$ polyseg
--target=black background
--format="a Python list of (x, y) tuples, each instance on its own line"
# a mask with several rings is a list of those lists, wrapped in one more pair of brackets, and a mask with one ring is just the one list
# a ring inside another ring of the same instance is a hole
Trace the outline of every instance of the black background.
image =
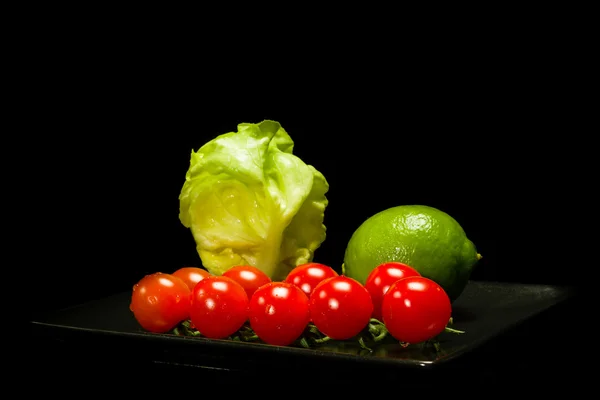
[[(193, 240), (178, 218), (178, 198), (192, 152), (219, 134), (236, 130), (239, 123), (278, 120), (296, 143), (294, 153), (323, 173), (330, 184), (325, 220), (327, 238), (314, 259), (338, 268), (351, 233), (371, 214), (399, 204), (426, 204), (442, 209), (458, 220), (483, 257), (471, 278), (482, 280), (579, 286), (582, 267), (576, 261), (586, 234), (577, 225), (589, 225), (590, 205), (575, 200), (580, 189), (587, 186), (584, 150), (580, 116), (590, 107), (578, 104), (577, 50), (558, 33), (507, 36), (507, 30), (471, 33), (455, 40), (435, 35), (425, 45), (415, 37), (386, 43), (345, 34), (315, 46), (300, 38), (293, 43), (252, 42), (240, 50), (243, 34), (230, 42), (213, 42), (215, 32), (189, 44), (177, 31), (172, 37), (147, 30), (115, 33), (113, 25), (87, 30), (83, 21), (78, 25), (38, 32), (19, 60), (25, 79), (16, 101), (25, 110), (19, 129), (24, 140), (23, 169), (18, 205), (13, 209), (25, 238), (17, 259), (35, 285), (27, 299), (34, 314), (126, 291), (147, 273), (173, 271), (184, 265), (200, 265)], [(57, 357), (51, 356), (46, 366), (54, 368)], [(560, 354), (572, 361), (568, 348)], [(505, 375), (489, 372), (499, 380)]]
[(200, 264), (191, 234), (178, 220), (178, 197), (189, 163), (190, 153), (219, 134), (237, 130), (237, 123), (277, 119), (295, 142), (294, 153), (323, 173), (330, 184), (325, 220), (327, 237), (314, 259), (339, 268), (349, 236), (366, 218), (383, 209), (400, 204), (426, 204), (442, 209), (457, 219), (484, 258), (473, 274), (473, 279), (556, 284), (574, 284), (575, 278), (559, 271), (564, 265), (560, 253), (573, 236), (560, 228), (569, 216), (569, 190), (557, 189), (572, 179), (565, 169), (565, 157), (555, 157), (559, 145), (563, 154), (568, 145), (561, 131), (564, 116), (554, 112), (552, 88), (545, 85), (545, 71), (525, 66), (518, 69), (480, 66), (479, 70), (417, 65), (400, 74), (394, 66), (382, 62), (382, 76), (371, 71), (357, 75), (343, 69), (315, 70), (318, 82), (303, 77), (302, 68), (279, 80), (231, 75), (236, 69), (190, 76), (191, 67), (181, 74), (176, 66), (115, 54), (98, 64), (95, 59), (72, 60), (55, 68), (41, 79), (37, 100), (42, 111), (36, 118), (42, 129), (30, 143), (29, 160), (41, 178), (28, 187), (39, 195), (29, 198), (37, 225), (24, 256), (40, 267), (39, 282), (46, 301), (42, 307), (62, 306), (128, 289), (146, 273), (173, 271), (182, 266)]

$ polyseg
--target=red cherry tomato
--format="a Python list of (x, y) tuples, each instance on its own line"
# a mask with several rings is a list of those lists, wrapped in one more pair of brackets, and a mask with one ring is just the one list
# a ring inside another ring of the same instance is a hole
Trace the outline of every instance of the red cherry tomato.
[(250, 326), (261, 340), (268, 344), (285, 346), (290, 344), (300, 337), (309, 322), (310, 316), (308, 302), (308, 298), (302, 290), (296, 286), (285, 282), (272, 282), (262, 286), (255, 291), (249, 303), (249, 318)]
[(373, 310), (373, 306), (370, 295), (366, 288), (357, 281), (344, 275), (339, 275), (324, 280), (316, 286), (309, 299), (309, 305), (312, 321), (321, 332), (333, 339), (343, 340), (351, 338), (359, 333), (369, 323)]
[(225, 338), (233, 334), (240, 329), (247, 319), (248, 298), (244, 289), (239, 283), (228, 277), (214, 275), (205, 278), (196, 284), (191, 296), (190, 319), (195, 328), (205, 337), (217, 339)]
[(416, 276), (420, 276), (419, 272), (413, 268), (403, 263), (397, 262), (388, 262), (379, 265), (371, 271), (366, 280), (365, 287), (370, 293), (373, 303), (374, 308), (372, 317), (382, 321), (381, 306), (383, 296), (394, 282), (405, 277)]
[(448, 296), (441, 286), (432, 280), (421, 276), (414, 276), (401, 279), (392, 284), (383, 297), (382, 306), (383, 322), (391, 335), (396, 339), (402, 342), (414, 344), (428, 340), (441, 333), (445, 328), (451, 316), (451, 303)]
[(186, 283), (179, 278), (169, 274), (157, 272), (157, 273), (147, 275), (134, 285), (131, 299), (130, 308), (141, 327), (148, 331), (158, 333), (163, 333), (172, 329), (179, 323), (188, 318), (190, 307), (190, 290)]
[(222, 274), (238, 282), (245, 290), (249, 300), (257, 288), (267, 283), (272, 282), (268, 275), (261, 270), (255, 267), (246, 265), (241, 265), (239, 266), (234, 266), (230, 268)]
[(190, 290), (193, 290), (196, 284), (203, 279), (211, 275), (207, 270), (197, 267), (182, 267), (171, 274), (178, 277), (185, 281)]
[(285, 282), (293, 284), (297, 286), (309, 297), (318, 283), (327, 278), (339, 275), (334, 269), (326, 265), (318, 263), (307, 263), (295, 267), (286, 277)]

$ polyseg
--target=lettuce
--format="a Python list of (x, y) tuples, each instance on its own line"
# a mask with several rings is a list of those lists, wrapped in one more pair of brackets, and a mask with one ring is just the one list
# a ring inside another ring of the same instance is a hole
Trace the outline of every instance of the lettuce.
[(222, 134), (205, 144), (196, 152), (192, 151), (190, 163), (179, 198), (180, 204), (179, 217), (182, 224), (191, 230), (202, 264), (209, 272), (220, 275), (233, 265), (251, 265), (263, 270), (272, 280), (282, 280), (295, 266), (312, 261), (315, 252), (326, 238), (326, 228), (324, 224), (324, 213), (328, 203), (326, 196), (329, 186), (324, 176), (312, 166), (306, 164), (298, 157), (292, 154), (294, 142), (277, 121), (265, 120), (258, 124), (242, 123), (237, 126), (238, 131)]

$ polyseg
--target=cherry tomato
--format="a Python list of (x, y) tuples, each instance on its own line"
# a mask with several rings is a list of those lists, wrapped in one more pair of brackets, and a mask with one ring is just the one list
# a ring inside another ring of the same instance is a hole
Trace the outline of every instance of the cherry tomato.
[(247, 319), (248, 298), (244, 289), (239, 283), (230, 278), (224, 276), (212, 275), (198, 282), (194, 288), (191, 295), (190, 320), (196, 329), (205, 337), (217, 339), (226, 338), (240, 329)]
[(147, 275), (134, 285), (131, 299), (130, 308), (141, 327), (148, 331), (158, 333), (163, 333), (172, 329), (179, 323), (188, 318), (190, 307), (190, 290), (186, 283), (181, 279), (170, 274), (157, 272), (152, 274)]
[(382, 321), (381, 306), (383, 296), (394, 282), (402, 278), (412, 276), (420, 276), (419, 272), (413, 268), (403, 263), (397, 262), (388, 262), (379, 265), (371, 271), (366, 280), (365, 287), (370, 293), (373, 303), (374, 308), (372, 317)]
[(295, 267), (286, 277), (285, 282), (291, 283), (297, 286), (304, 291), (305, 294), (309, 297), (318, 283), (327, 278), (339, 275), (334, 269), (326, 265), (318, 263), (307, 263)]
[(321, 332), (332, 339), (343, 340), (351, 338), (359, 333), (369, 323), (373, 310), (373, 305), (370, 294), (364, 286), (357, 281), (344, 275), (340, 275), (325, 279), (315, 287), (309, 299), (309, 306), (312, 322)]
[(234, 266), (230, 268), (222, 274), (238, 282), (245, 290), (249, 300), (257, 288), (272, 281), (269, 276), (261, 270), (255, 267), (246, 265), (241, 265), (239, 266)]
[(250, 326), (261, 340), (268, 344), (285, 346), (290, 344), (300, 337), (310, 320), (308, 298), (302, 290), (293, 284), (278, 281), (264, 284), (254, 292), (249, 304), (249, 318)]
[(207, 270), (197, 267), (182, 267), (171, 274), (178, 277), (185, 281), (190, 290), (193, 290), (196, 284), (203, 279), (211, 275)]
[(451, 316), (451, 303), (448, 296), (441, 286), (432, 280), (421, 276), (413, 276), (401, 279), (392, 284), (383, 297), (382, 306), (383, 322), (391, 335), (399, 341), (407, 343), (419, 343), (433, 338), (444, 330)]

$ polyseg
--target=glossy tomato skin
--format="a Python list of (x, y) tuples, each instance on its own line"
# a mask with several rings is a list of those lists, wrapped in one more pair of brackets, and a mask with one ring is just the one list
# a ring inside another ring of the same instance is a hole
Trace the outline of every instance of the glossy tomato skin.
[(352, 278), (343, 275), (339, 275), (324, 280), (316, 286), (309, 299), (309, 306), (312, 322), (321, 332), (332, 339), (343, 340), (349, 339), (357, 335), (369, 323), (373, 310), (373, 306), (370, 294), (364, 286)]
[(186, 283), (181, 279), (170, 274), (157, 272), (146, 276), (133, 286), (130, 308), (136, 319), (143, 329), (156, 333), (163, 333), (172, 329), (179, 323), (188, 318), (190, 307), (190, 290)]
[(197, 267), (182, 267), (171, 274), (178, 277), (182, 279), (187, 284), (191, 292), (197, 283), (201, 280), (211, 275), (207, 270)]
[(394, 282), (405, 277), (416, 276), (420, 276), (420, 273), (415, 269), (403, 263), (397, 262), (386, 262), (375, 267), (368, 276), (365, 282), (365, 287), (370, 293), (373, 303), (374, 308), (372, 317), (382, 321), (381, 307), (383, 296)]
[(247, 320), (248, 297), (243, 287), (233, 279), (223, 276), (212, 275), (198, 282), (191, 293), (190, 319), (195, 328), (205, 337), (217, 339), (225, 338), (235, 333)]
[(390, 334), (399, 341), (413, 344), (422, 342), (433, 338), (444, 330), (451, 316), (452, 309), (450, 299), (442, 287), (432, 280), (421, 276), (414, 276), (401, 279), (392, 284), (383, 297), (382, 306), (383, 321)]
[(250, 300), (249, 307), (249, 318), (250, 326), (261, 340), (268, 344), (285, 346), (290, 344), (299, 338), (309, 323), (310, 318), (308, 302), (308, 298), (304, 292), (295, 285), (285, 282), (274, 281), (266, 284), (257, 289)]
[(253, 266), (243, 265), (235, 266), (230, 268), (222, 274), (238, 282), (245, 290), (249, 300), (257, 288), (272, 281), (269, 276), (261, 270)]
[(314, 289), (322, 280), (339, 275), (334, 269), (326, 265), (319, 263), (312, 263), (312, 262), (297, 266), (287, 275), (285, 282), (294, 284), (300, 288), (309, 297)]

